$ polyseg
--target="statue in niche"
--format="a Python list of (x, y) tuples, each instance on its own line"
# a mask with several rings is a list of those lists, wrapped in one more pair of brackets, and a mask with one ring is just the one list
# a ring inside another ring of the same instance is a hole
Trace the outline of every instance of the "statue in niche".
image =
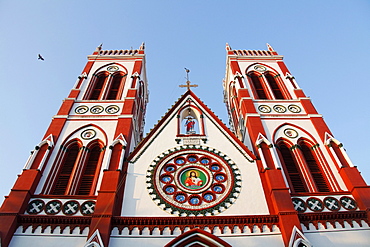
[(188, 116), (186, 121), (185, 124), (186, 130), (186, 134), (195, 134), (196, 132), (194, 131), (194, 127), (196, 123), (194, 120), (194, 118), (190, 116)]

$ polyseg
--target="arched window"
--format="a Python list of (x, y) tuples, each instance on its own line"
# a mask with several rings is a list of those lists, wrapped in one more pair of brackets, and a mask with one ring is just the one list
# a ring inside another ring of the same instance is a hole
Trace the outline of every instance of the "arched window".
[(302, 153), (308, 167), (313, 180), (315, 182), (318, 192), (330, 192), (330, 190), (327, 182), (322, 171), (319, 166), (317, 160), (315, 159), (315, 155), (310, 147), (308, 147), (307, 143), (303, 142), (300, 142), (300, 145)]
[(112, 77), (108, 91), (108, 93), (106, 99), (109, 100), (115, 100), (119, 99), (119, 92), (121, 89), (123, 84), (126, 77), (127, 76), (122, 73), (115, 73)]
[(66, 154), (64, 161), (61, 166), (61, 170), (60, 171), (53, 190), (51, 194), (58, 195), (63, 195), (69, 193), (67, 192), (70, 180), (73, 170), (74, 167), (77, 160), (80, 148), (79, 147), (77, 143), (78, 142), (75, 142), (67, 148), (65, 150)]
[(307, 192), (308, 190), (297, 162), (290, 148), (283, 142), (279, 144), (279, 151), (281, 155), (282, 164), (287, 177), (290, 183), (290, 188), (291, 186), (293, 193)]
[(108, 77), (108, 74), (106, 73), (100, 73), (98, 74), (97, 74), (94, 82), (93, 83), (93, 87), (91, 91), (90, 96), (86, 99), (89, 100), (98, 100), (101, 96), (103, 88)]
[(282, 93), (280, 88), (279, 88), (278, 84), (273, 75), (269, 73), (264, 73), (265, 77), (271, 89), (275, 99), (285, 99)]
[[(88, 146), (91, 148), (82, 147), (78, 141), (74, 141), (61, 151), (61, 156), (64, 156), (57, 174), (55, 174), (56, 178), (53, 184), (50, 194), (57, 195), (90, 195), (94, 193), (95, 188), (100, 168), (103, 153), (101, 145), (97, 142), (96, 142)], [(49, 194), (47, 190), (45, 194)]]
[(95, 75), (93, 80), (92, 80), (88, 90), (85, 96), (85, 100), (117, 100), (121, 97), (125, 81), (127, 74), (121, 71), (119, 71), (113, 74), (110, 74), (106, 71), (100, 72)]
[(88, 157), (81, 177), (79, 187), (77, 193), (79, 195), (88, 195), (92, 193), (91, 189), (93, 185), (94, 179), (97, 175), (97, 168), (100, 160), (101, 152), (102, 154), (101, 149), (98, 145), (94, 145), (88, 153)]
[(255, 73), (250, 73), (248, 74), (252, 85), (253, 85), (258, 100), (259, 99), (268, 99), (267, 95), (264, 88), (263, 87), (261, 80), (261, 78)]

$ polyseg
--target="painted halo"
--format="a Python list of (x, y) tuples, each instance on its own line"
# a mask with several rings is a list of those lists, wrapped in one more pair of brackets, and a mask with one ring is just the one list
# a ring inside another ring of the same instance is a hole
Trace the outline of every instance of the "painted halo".
[(240, 193), (241, 185), (240, 173), (234, 162), (230, 160), (227, 156), (216, 150), (206, 147), (199, 146), (195, 147), (183, 146), (182, 148), (169, 150), (156, 158), (149, 167), (147, 175), (147, 187), (150, 195), (155, 203), (169, 213), (181, 216), (194, 215), (215, 215), (225, 210), (232, 205)]

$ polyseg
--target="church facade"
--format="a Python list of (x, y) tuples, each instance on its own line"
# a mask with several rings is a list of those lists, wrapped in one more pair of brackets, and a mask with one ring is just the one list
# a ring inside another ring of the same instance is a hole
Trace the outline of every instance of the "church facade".
[(348, 156), (342, 144), (335, 137), (298, 84), (278, 53), (269, 44), (266, 50), (234, 50), (227, 44), (226, 74), (223, 82), (225, 103), (229, 114), (229, 128), (205, 105), (191, 89), (191, 82), (187, 82), (188, 89), (144, 138), (143, 133), (148, 95), (144, 43), (138, 50), (103, 50), (100, 46), (88, 58), (87, 63), (68, 96), (63, 102), (41, 141), (32, 152), (23, 170), (0, 209), (0, 228), (1, 246), (257, 246), (368, 246), (370, 242), (370, 189)]

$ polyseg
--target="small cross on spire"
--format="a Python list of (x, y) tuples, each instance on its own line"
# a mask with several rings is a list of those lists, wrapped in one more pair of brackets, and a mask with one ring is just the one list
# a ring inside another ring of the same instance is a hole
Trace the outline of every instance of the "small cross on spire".
[(198, 85), (196, 84), (191, 85), (191, 82), (189, 80), (189, 74), (190, 70), (186, 68), (185, 69), (185, 70), (187, 74), (186, 79), (187, 79), (186, 84), (187, 85), (179, 85), (179, 87), (187, 87), (188, 92), (190, 89), (190, 87), (198, 87)]

